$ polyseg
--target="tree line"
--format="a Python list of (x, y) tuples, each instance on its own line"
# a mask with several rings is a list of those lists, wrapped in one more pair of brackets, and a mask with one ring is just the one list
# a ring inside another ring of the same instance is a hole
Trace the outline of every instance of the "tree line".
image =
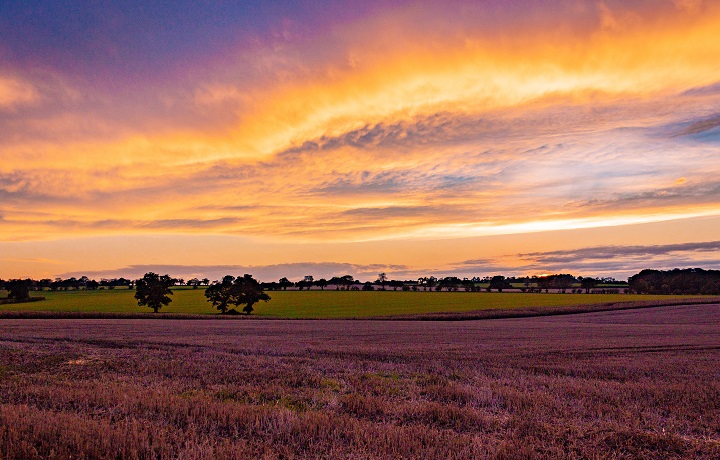
[(630, 291), (640, 294), (651, 294), (700, 295), (720, 295), (720, 270), (706, 270), (699, 268), (692, 268), (688, 269), (677, 269), (664, 271), (647, 269), (629, 278)]
[[(352, 290), (455, 291), (462, 290), (470, 292), (517, 289), (523, 292), (539, 292), (551, 290), (562, 292), (583, 292), (573, 287), (580, 286), (588, 293), (593, 289), (603, 283), (624, 284), (612, 278), (575, 277), (568, 274), (559, 274), (546, 276), (516, 277), (493, 276), (465, 278), (461, 279), (455, 276), (441, 277), (427, 276), (409, 280), (391, 279), (384, 273), (379, 273), (376, 280), (363, 282), (350, 275), (334, 276), (329, 279), (322, 278), (317, 279), (309, 275), (298, 281), (294, 282), (285, 277), (276, 282), (260, 282), (253, 280), (263, 290), (274, 291), (291, 289), (306, 290), (317, 288), (324, 290), (329, 287), (339, 290)], [(99, 281), (83, 276), (77, 277), (33, 280), (29, 278), (25, 279), (0, 280), (0, 290), (5, 290), (9, 299), (21, 300), (29, 298), (29, 291), (93, 290), (122, 288), (127, 289), (136, 289), (142, 281), (123, 277), (117, 278), (103, 278)], [(168, 288), (176, 286), (187, 286), (197, 289), (202, 286), (206, 286), (206, 295), (214, 296), (213, 305), (224, 311), (224, 305), (238, 306), (245, 303), (238, 301), (242, 297), (229, 286), (246, 276), (236, 278), (227, 276), (220, 280), (211, 281), (207, 278), (194, 278), (187, 280), (164, 275), (163, 282)], [(225, 296), (233, 292), (232, 299), (226, 301), (217, 301), (218, 295)]]
[[(324, 278), (317, 279), (309, 275), (298, 281), (291, 281), (286, 276), (276, 281), (259, 283), (264, 290), (275, 291), (291, 289), (302, 290), (317, 288), (324, 290), (329, 287), (338, 290), (374, 290), (469, 291), (516, 289), (526, 292), (537, 292), (550, 289), (563, 291), (579, 286), (588, 291), (602, 284), (627, 285), (626, 282), (608, 278), (575, 277), (569, 274), (556, 274), (544, 276), (508, 277), (499, 275), (482, 277), (462, 278), (451, 276), (444, 277), (426, 276), (415, 279), (391, 279), (384, 273), (380, 273), (374, 281), (363, 281), (356, 279), (351, 275), (334, 276), (328, 279)], [(99, 281), (83, 276), (77, 277), (34, 280), (30, 278), (6, 280), (0, 279), (0, 290), (7, 290), (10, 285), (24, 285), (31, 291), (93, 290), (122, 288), (127, 289), (135, 289), (138, 280), (125, 278), (103, 278)], [(222, 283), (222, 279), (211, 282), (209, 278), (196, 279), (170, 278), (172, 282), (171, 286), (208, 287), (212, 284)]]
[(362, 282), (349, 275), (316, 279), (309, 275), (294, 283), (285, 276), (276, 282), (259, 282), (250, 275), (235, 277), (229, 275), (212, 282), (208, 278), (187, 280), (149, 273), (139, 280), (124, 278), (102, 279), (98, 282), (85, 276), (78, 277), (34, 280), (29, 278), (25, 279), (0, 280), (0, 290), (7, 291), (8, 300), (21, 301), (30, 298), (30, 291), (37, 291), (113, 289), (117, 287), (137, 290), (142, 293), (151, 286), (164, 294), (153, 297), (138, 297), (138, 301), (156, 310), (169, 303), (168, 291), (175, 286), (189, 286), (195, 289), (205, 285), (205, 295), (212, 306), (222, 313), (237, 313), (239, 307), (243, 313), (250, 314), (256, 302), (270, 299), (264, 292), (290, 289), (303, 290), (317, 288), (324, 290), (331, 286), (336, 290), (453, 291), (463, 290), (467, 292), (517, 290), (524, 292), (543, 292), (602, 293), (623, 292), (643, 294), (720, 295), (720, 271), (694, 268), (667, 270), (644, 270), (630, 277), (627, 283), (613, 278), (576, 277), (570, 274), (556, 274), (543, 276), (507, 277), (500, 275), (468, 278), (427, 276), (409, 280), (391, 279), (384, 273), (379, 273), (376, 280)]
[(329, 286), (333, 286), (337, 290), (366, 290), (441, 291), (458, 291), (462, 290), (467, 292), (494, 291), (501, 292), (508, 289), (516, 289), (522, 292), (539, 292), (552, 290), (562, 292), (584, 292), (588, 293), (600, 286), (610, 284), (619, 288), (627, 287), (627, 282), (621, 281), (611, 278), (576, 277), (569, 274), (558, 274), (543, 276), (513, 277), (506, 277), (501, 275), (481, 277), (461, 278), (454, 276), (442, 277), (428, 276), (410, 280), (394, 279), (389, 279), (385, 273), (380, 273), (375, 281), (363, 281), (356, 280), (350, 275), (332, 277), (328, 280), (324, 278), (317, 280), (312, 276), (306, 276), (295, 283), (284, 277), (277, 282), (267, 282), (261, 283), (265, 290), (286, 290), (290, 288), (298, 290), (307, 290), (313, 288), (319, 288), (323, 290)]

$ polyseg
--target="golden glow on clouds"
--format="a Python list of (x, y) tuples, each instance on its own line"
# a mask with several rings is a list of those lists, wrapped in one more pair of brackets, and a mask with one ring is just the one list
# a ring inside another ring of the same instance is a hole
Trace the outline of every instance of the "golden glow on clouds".
[[(278, 241), (372, 241), (407, 238), (450, 238), (614, 226), (720, 214), (720, 192), (717, 188), (717, 139), (672, 137), (692, 122), (713, 116), (720, 98), (720, 91), (682, 94), (720, 82), (720, 7), (717, 3), (679, 0), (671, 8), (622, 9), (617, 2), (583, 4), (582, 23), (572, 27), (548, 15), (531, 24), (509, 20), (505, 28), (475, 19), (472, 12), (449, 12), (442, 6), (400, 9), (358, 21), (311, 40), (240, 51), (206, 69), (189, 66), (188, 79), (172, 87), (151, 87), (137, 96), (135, 109), (116, 94), (87, 94), (78, 83), (71, 89), (41, 91), (19, 78), (0, 77), (0, 110), (11, 111), (32, 104), (38, 111), (14, 118), (7, 138), (0, 141), (0, 240), (29, 240), (114, 234), (225, 234), (272, 238)], [(699, 131), (712, 137), (716, 124), (710, 120)], [(438, 22), (437, 31), (416, 26)]]
[(470, 224), (460, 224), (426, 229), (401, 236), (419, 239), (476, 237), (483, 236), (521, 234), (557, 231), (558, 230), (573, 230), (603, 227), (610, 227), (643, 224), (681, 219), (690, 219), (717, 215), (719, 210), (715, 207), (704, 209), (700, 208), (691, 210), (681, 209), (665, 209), (654, 214), (635, 214), (624, 216), (603, 216), (572, 219), (542, 220), (502, 225), (477, 226)]
[(287, 88), (273, 88), (271, 93), (258, 98), (259, 108), (245, 116), (238, 135), (245, 140), (259, 137), (263, 140), (252, 153), (270, 153), (291, 143), (355, 129), (369, 122), (389, 119), (401, 119), (419, 113), (432, 113), (445, 110), (474, 113), (526, 103), (548, 95), (565, 94), (581, 96), (588, 93), (616, 94), (625, 97), (646, 97), (658, 92), (675, 92), (716, 82), (719, 68), (716, 58), (720, 52), (720, 43), (715, 39), (720, 23), (716, 8), (713, 15), (707, 15), (688, 26), (674, 26), (664, 21), (645, 27), (628, 24), (625, 30), (600, 31), (595, 35), (577, 39), (571, 36), (556, 37), (548, 43), (542, 36), (528, 37), (498, 46), (491, 38), (481, 38), (459, 50), (454, 48), (425, 51), (420, 36), (417, 41), (420, 45), (382, 51), (364, 66), (355, 66), (330, 78), (293, 83)]

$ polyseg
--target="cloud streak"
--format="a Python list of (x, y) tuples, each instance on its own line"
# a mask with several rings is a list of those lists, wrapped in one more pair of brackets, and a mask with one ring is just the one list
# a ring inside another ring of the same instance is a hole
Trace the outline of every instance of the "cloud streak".
[(573, 249), (531, 252), (508, 255), (498, 259), (471, 259), (450, 265), (456, 270), (463, 273), (474, 270), (496, 274), (537, 275), (548, 273), (568, 273), (587, 276), (616, 276), (621, 279), (632, 275), (646, 268), (662, 269), (703, 267), (708, 268), (720, 268), (720, 241), (704, 241), (672, 244), (646, 245), (615, 245), (584, 247)]

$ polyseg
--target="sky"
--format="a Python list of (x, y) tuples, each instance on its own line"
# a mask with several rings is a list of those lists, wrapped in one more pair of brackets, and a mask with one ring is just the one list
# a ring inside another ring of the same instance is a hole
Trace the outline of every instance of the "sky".
[(572, 274), (623, 279), (646, 268), (720, 268), (720, 2), (712, 0), (326, 1), (4, 1), (0, 5), (0, 277), (137, 277), (150, 270), (185, 278), (250, 273), (265, 281), (349, 274), (373, 281), (381, 271), (390, 277)]

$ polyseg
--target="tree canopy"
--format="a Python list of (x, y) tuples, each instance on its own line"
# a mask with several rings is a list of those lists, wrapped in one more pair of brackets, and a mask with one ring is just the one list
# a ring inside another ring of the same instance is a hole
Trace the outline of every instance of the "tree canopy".
[(497, 289), (498, 292), (502, 292), (503, 289), (510, 288), (513, 286), (509, 283), (504, 276), (498, 275), (497, 276), (493, 276), (491, 280), (490, 279), (489, 289)]
[(145, 274), (142, 279), (137, 280), (137, 290), (134, 297), (138, 300), (138, 305), (143, 306), (147, 306), (157, 313), (160, 308), (169, 304), (173, 300), (168, 296), (173, 294), (170, 288), (177, 281), (166, 274), (161, 276), (152, 272)]
[(26, 280), (13, 280), (9, 282), (7, 287), (8, 291), (8, 298), (18, 300), (16, 301), (26, 300), (30, 298), (29, 291), (29, 286)]
[[(214, 283), (206, 289), (205, 294), (208, 301), (223, 314), (237, 312), (237, 309), (241, 304), (246, 306), (241, 310), (248, 315), (254, 310), (253, 305), (260, 301), (266, 301), (270, 300), (270, 296), (264, 292), (259, 282), (250, 275), (246, 273), (244, 276), (236, 278), (230, 275), (223, 277), (222, 281)], [(236, 308), (230, 309), (231, 304)]]
[(641, 294), (659, 294), (694, 295), (698, 294), (711, 295), (720, 295), (720, 270), (705, 270), (698, 268), (690, 269), (676, 269), (664, 271), (660, 270), (644, 270), (629, 279), (630, 288), (635, 292)]

